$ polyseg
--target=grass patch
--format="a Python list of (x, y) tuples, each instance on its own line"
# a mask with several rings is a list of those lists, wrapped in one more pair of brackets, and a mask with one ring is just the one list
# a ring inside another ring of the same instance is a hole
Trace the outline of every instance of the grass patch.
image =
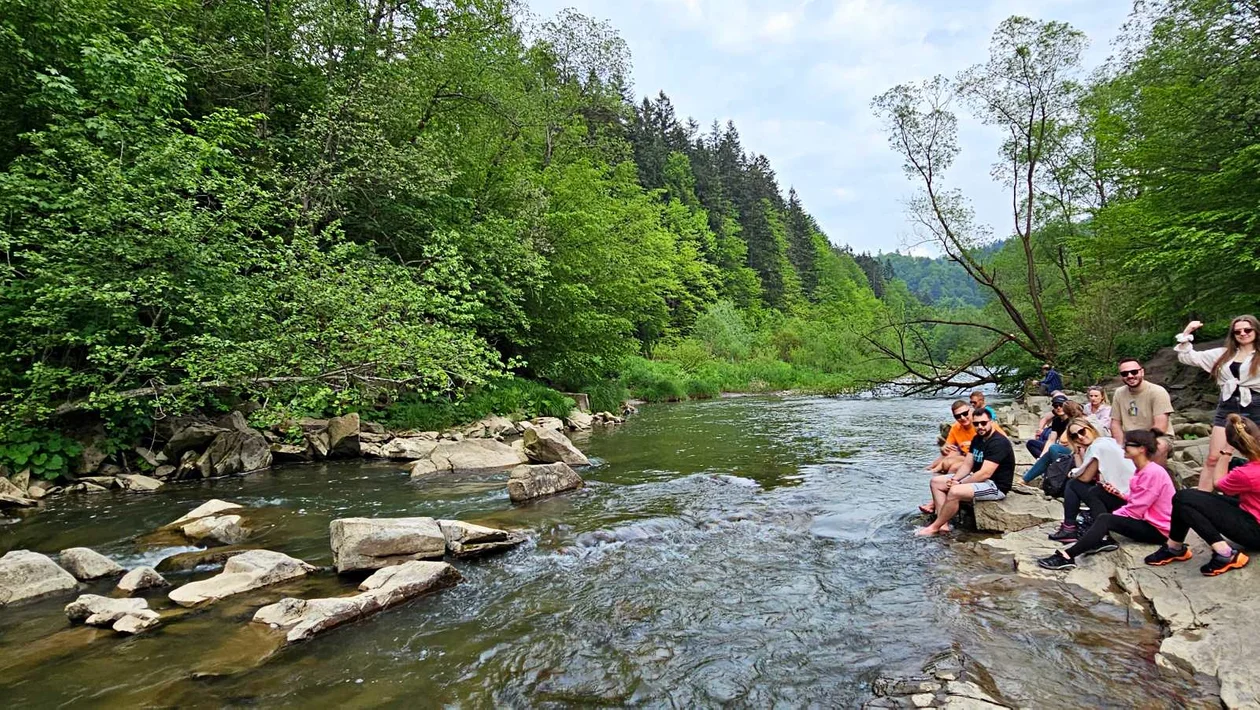
[(566, 417), (575, 405), (572, 399), (540, 383), (515, 377), (497, 380), (455, 398), (431, 398), (416, 394), (401, 399), (375, 415), (376, 419), (392, 429), (411, 429), (431, 431), (440, 431), (456, 425), (472, 422), (493, 414), (498, 414), (515, 418), (530, 418), (538, 416)]

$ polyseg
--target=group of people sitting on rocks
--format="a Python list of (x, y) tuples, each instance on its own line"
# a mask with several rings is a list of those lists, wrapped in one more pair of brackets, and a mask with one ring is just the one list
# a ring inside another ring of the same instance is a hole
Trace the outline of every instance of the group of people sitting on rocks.
[[(1180, 362), (1208, 371), (1221, 389), (1207, 451), (1196, 489), (1180, 490), (1165, 466), (1172, 448), (1172, 402), (1166, 389), (1145, 379), (1145, 370), (1138, 360), (1126, 357), (1117, 363), (1123, 385), (1116, 389), (1109, 405), (1102, 387), (1090, 387), (1086, 405), (1077, 404), (1060, 390), (1051, 390), (1051, 410), (1026, 445), (1036, 460), (1023, 478), (1028, 483), (1056, 468), (1066, 468), (1066, 482), (1052, 494), (1063, 496), (1064, 520), (1049, 538), (1066, 546), (1037, 562), (1041, 567), (1053, 570), (1073, 569), (1082, 556), (1118, 549), (1114, 535), (1159, 546), (1144, 562), (1157, 566), (1192, 559), (1186, 539), (1191, 530), (1212, 548), (1211, 557), (1199, 570), (1210, 577), (1243, 567), (1250, 561), (1244, 550), (1260, 550), (1260, 401), (1251, 398), (1260, 388), (1260, 359), (1255, 353), (1260, 321), (1248, 314), (1233, 319), (1223, 347), (1195, 351), (1192, 334), (1203, 325), (1193, 320), (1177, 337), (1176, 351)], [(964, 501), (1002, 501), (1013, 487), (1015, 460), (1014, 447), (977, 391), (969, 402), (957, 401), (950, 407), (955, 420), (938, 457), (930, 466), (932, 501), (919, 509), (935, 519), (915, 534), (928, 536), (950, 531), (950, 522)]]

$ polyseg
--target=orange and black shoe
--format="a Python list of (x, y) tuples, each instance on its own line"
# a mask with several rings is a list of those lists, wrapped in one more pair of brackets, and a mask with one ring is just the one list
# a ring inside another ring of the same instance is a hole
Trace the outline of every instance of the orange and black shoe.
[(1211, 560), (1200, 568), (1203, 575), (1208, 576), (1216, 576), (1235, 569), (1239, 569), (1248, 564), (1249, 558), (1241, 551), (1235, 550), (1232, 556), (1225, 558), (1213, 553)]
[(1185, 561), (1192, 558), (1192, 554), (1191, 550), (1187, 545), (1183, 545), (1180, 549), (1176, 550), (1170, 549), (1166, 544), (1160, 546), (1157, 550), (1144, 558), (1144, 562), (1148, 565), (1157, 566), (1162, 566), (1174, 562)]

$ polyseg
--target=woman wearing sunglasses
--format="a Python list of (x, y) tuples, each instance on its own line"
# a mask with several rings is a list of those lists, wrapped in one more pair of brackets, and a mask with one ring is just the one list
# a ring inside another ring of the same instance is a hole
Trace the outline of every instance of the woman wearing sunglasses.
[(1227, 443), (1247, 458), (1247, 463), (1232, 470), (1210, 484), (1225, 495), (1219, 495), (1201, 490), (1181, 490), (1174, 496), (1171, 528), (1168, 540), (1160, 549), (1145, 558), (1146, 564), (1157, 566), (1190, 559), (1193, 555), (1184, 542), (1189, 529), (1195, 532), (1212, 547), (1212, 558), (1199, 569), (1204, 576), (1214, 576), (1245, 566), (1249, 561), (1248, 556), (1230, 545), (1226, 538), (1250, 550), (1260, 549), (1260, 426), (1236, 413), (1227, 415), (1225, 430)]
[(1177, 337), (1175, 349), (1182, 364), (1197, 366), (1210, 373), (1220, 387), (1220, 396), (1214, 418), (1208, 453), (1199, 480), (1199, 490), (1211, 492), (1213, 480), (1225, 472), (1216, 470), (1218, 465), (1227, 466), (1230, 456), (1220, 455), (1226, 444), (1225, 422), (1229, 414), (1236, 413), (1254, 422), (1260, 422), (1260, 398), (1253, 399), (1253, 394), (1260, 394), (1260, 357), (1255, 357), (1255, 348), (1260, 322), (1253, 315), (1241, 315), (1231, 321), (1224, 347), (1198, 351), (1193, 348), (1193, 333), (1203, 325), (1199, 320), (1191, 321)]
[(1100, 514), (1075, 544), (1037, 561), (1039, 566), (1052, 570), (1076, 568), (1076, 559), (1081, 556), (1118, 549), (1118, 544), (1110, 535), (1116, 533), (1139, 542), (1155, 544), (1168, 540), (1171, 523), (1172, 501), (1175, 490), (1168, 472), (1153, 460), (1158, 446), (1156, 433), (1148, 430), (1133, 430), (1125, 432), (1124, 455), (1134, 463), (1136, 470), (1129, 481), (1129, 491), (1124, 505), (1111, 512)]
[[(1088, 506), (1091, 518), (1114, 511), (1124, 506), (1129, 495), (1130, 481), (1136, 469), (1135, 464), (1125, 456), (1124, 448), (1112, 438), (1100, 435), (1091, 421), (1084, 416), (1070, 420), (1067, 430), (1067, 439), (1074, 449), (1078, 465), (1071, 471), (1064, 492), (1064, 519), (1058, 530), (1049, 535), (1049, 539), (1068, 544), (1076, 542), (1079, 538), (1077, 520), (1083, 502)], [(1088, 529), (1089, 523), (1082, 526)]]

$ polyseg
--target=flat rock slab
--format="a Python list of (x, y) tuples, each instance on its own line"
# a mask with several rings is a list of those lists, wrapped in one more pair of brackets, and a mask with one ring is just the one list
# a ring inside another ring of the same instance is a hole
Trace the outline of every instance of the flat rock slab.
[(316, 569), (305, 562), (281, 553), (267, 550), (252, 550), (235, 556), (227, 561), (222, 572), (211, 578), (187, 584), (171, 591), (168, 596), (173, 602), (188, 607), (216, 601), (225, 597), (278, 583), (303, 576)]
[(974, 503), (976, 526), (979, 531), (994, 532), (1013, 532), (1054, 521), (1061, 521), (1063, 516), (1063, 505), (1057, 500), (1047, 500), (1041, 496), (1011, 492), (1003, 501), (982, 501)]
[(508, 444), (491, 439), (468, 439), (460, 441), (439, 441), (429, 457), (437, 471), (487, 471), (507, 469), (526, 461), (524, 453)]
[(78, 580), (85, 581), (123, 573), (125, 569), (112, 560), (86, 547), (77, 547), (63, 550), (59, 553), (59, 562), (61, 567), (72, 574)]
[(582, 478), (565, 463), (556, 463), (536, 465), (519, 465), (511, 471), (507, 485), (509, 497), (513, 502), (520, 502), (556, 494), (562, 492), (579, 488), (585, 484)]
[(286, 630), (286, 644), (306, 640), (328, 629), (363, 618), (423, 594), (454, 585), (462, 578), (450, 564), (443, 562), (409, 561), (402, 564), (382, 569), (371, 575), (359, 585), (360, 594), (349, 597), (304, 599), (287, 598), (258, 610), (253, 618), (253, 622), (269, 624), (274, 628)]
[(23, 600), (76, 589), (78, 582), (73, 575), (61, 568), (47, 556), (26, 550), (13, 550), (0, 557), (0, 606)]
[(330, 525), (330, 539), (334, 562), (338, 572), (380, 569), (412, 560), (439, 559), (445, 554), (446, 539), (436, 520), (428, 517), (408, 518), (349, 518), (334, 520)]
[(1186, 673), (1200, 673), (1218, 679), (1223, 703), (1227, 708), (1260, 708), (1260, 619), (1255, 612), (1255, 590), (1260, 588), (1260, 561), (1217, 577), (1203, 577), (1197, 569), (1211, 552), (1197, 537), (1191, 536), (1192, 560), (1159, 567), (1144, 565), (1143, 558), (1157, 548), (1122, 539), (1119, 551), (1097, 554), (1078, 560), (1078, 568), (1065, 572), (1052, 572), (1038, 567), (1035, 560), (1062, 547), (1046, 538), (1056, 525), (1048, 524), (980, 542), (981, 547), (999, 551), (1013, 558), (1017, 574), (1031, 578), (1050, 579), (1076, 585), (1101, 598), (1150, 611), (1168, 627), (1170, 635), (1163, 640), (1155, 661), (1163, 668)]

